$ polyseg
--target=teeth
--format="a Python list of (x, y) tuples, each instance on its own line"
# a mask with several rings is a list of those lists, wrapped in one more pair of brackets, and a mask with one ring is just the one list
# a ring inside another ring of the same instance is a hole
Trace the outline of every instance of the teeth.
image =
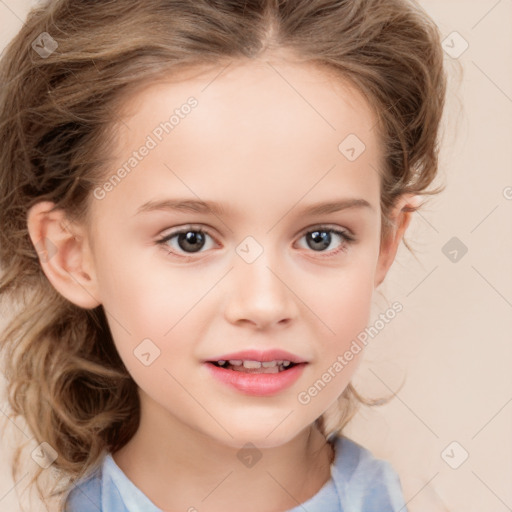
[(245, 368), (242, 364), (241, 366), (235, 367), (232, 368), (233, 371), (238, 372), (254, 374), (263, 374), (278, 373), (280, 372), (280, 368), (276, 366), (271, 368), (266, 368), (262, 367), (258, 368)]
[(258, 361), (246, 360), (243, 363), (244, 368), (255, 369), (261, 368), (262, 364), (262, 363)]
[(267, 361), (263, 362), (251, 360), (228, 360), (230, 361), (222, 360), (217, 361), (219, 366), (225, 366), (227, 362), (230, 366), (239, 367), (243, 367), (247, 369), (260, 369), (261, 367), (265, 368), (286, 367), (290, 366), (291, 362), (286, 360), (279, 360)]
[[(268, 368), (276, 366), (282, 365), (286, 367), (292, 363), (286, 360), (276, 360), (263, 362), (251, 360), (229, 360), (229, 364), (233, 366), (239, 366), (243, 365), (246, 368), (259, 368), (262, 366)], [(227, 362), (224, 360), (219, 360), (218, 363), (219, 365), (223, 365)]]

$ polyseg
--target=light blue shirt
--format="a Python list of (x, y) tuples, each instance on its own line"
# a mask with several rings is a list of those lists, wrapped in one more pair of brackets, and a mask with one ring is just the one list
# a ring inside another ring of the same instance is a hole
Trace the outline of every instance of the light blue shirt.
[[(331, 466), (331, 478), (311, 499), (286, 512), (407, 512), (402, 492), (399, 478), (388, 462), (375, 458), (366, 448), (343, 436), (335, 437), (335, 458)], [(143, 492), (134, 485), (117, 465), (111, 455), (107, 454), (98, 468), (89, 478), (77, 483), (71, 492), (66, 503), (66, 512), (162, 512)]]

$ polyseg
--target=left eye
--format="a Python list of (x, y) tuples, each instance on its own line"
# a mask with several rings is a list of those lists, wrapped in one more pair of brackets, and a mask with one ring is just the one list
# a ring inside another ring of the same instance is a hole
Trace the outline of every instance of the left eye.
[(342, 240), (338, 247), (331, 252), (336, 255), (339, 251), (347, 249), (346, 246), (354, 240), (347, 232), (327, 227), (319, 227), (319, 228), (306, 232), (301, 238), (306, 238), (308, 247), (315, 250), (313, 252), (330, 252), (324, 250), (330, 246), (333, 239), (333, 234)]
[[(191, 228), (185, 228), (166, 235), (157, 241), (157, 243), (167, 249), (170, 249), (170, 253), (180, 255), (180, 251), (186, 254), (193, 254), (199, 252), (205, 247), (207, 238), (213, 239), (208, 233), (201, 229)], [(299, 239), (306, 238), (308, 247), (315, 252), (328, 252), (333, 255), (343, 250), (346, 250), (346, 246), (354, 240), (347, 232), (327, 227), (319, 227), (319, 228), (307, 231)], [(330, 246), (333, 240), (333, 235), (339, 238), (340, 242), (337, 248), (330, 251), (324, 250)]]

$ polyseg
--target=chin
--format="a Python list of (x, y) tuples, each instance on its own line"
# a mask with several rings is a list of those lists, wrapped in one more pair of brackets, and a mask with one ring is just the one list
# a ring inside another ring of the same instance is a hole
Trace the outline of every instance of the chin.
[(292, 428), (291, 424), (285, 427), (282, 423), (282, 417), (279, 421), (273, 422), (270, 427), (268, 423), (254, 424), (236, 427), (232, 424), (228, 428), (229, 434), (225, 433), (222, 437), (222, 442), (227, 445), (233, 448), (238, 449), (244, 448), (249, 442), (259, 448), (264, 449), (276, 448), (287, 444), (300, 434), (305, 429), (297, 428)]

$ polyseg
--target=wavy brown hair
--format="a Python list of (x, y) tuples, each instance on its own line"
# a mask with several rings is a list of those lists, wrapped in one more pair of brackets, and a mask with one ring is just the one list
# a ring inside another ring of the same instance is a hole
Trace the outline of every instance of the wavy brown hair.
[[(105, 452), (115, 452), (128, 442), (138, 428), (140, 411), (137, 387), (117, 354), (102, 306), (85, 310), (64, 299), (52, 286), (42, 271), (36, 247), (32, 244), (27, 231), (27, 210), (39, 201), (49, 200), (74, 220), (86, 220), (92, 189), (104, 181), (122, 100), (140, 86), (191, 66), (219, 66), (235, 61), (255, 59), (272, 47), (287, 51), (305, 63), (316, 63), (335, 77), (351, 82), (365, 97), (375, 113), (385, 156), (381, 174), (382, 237), (388, 232), (390, 210), (402, 193), (435, 194), (444, 188), (430, 189), (438, 169), (438, 130), (443, 109), (446, 83), (438, 28), (417, 4), (407, 0), (151, 0), (89, 1), (53, 0), (31, 11), (24, 26), (7, 47), (0, 64), (0, 236), (0, 299), (16, 308), (0, 337), (12, 417), (23, 416), (38, 443), (47, 442), (59, 455), (52, 465), (73, 483), (96, 467)], [(359, 401), (369, 404), (349, 385), (340, 398), (339, 415), (334, 425), (323, 416), (316, 422), (326, 437), (340, 431), (352, 416)], [(45, 31), (59, 46), (49, 55), (41, 56), (31, 44)], [(39, 484), (42, 468), (32, 477), (42, 498), (46, 495)], [(18, 478), (20, 446), (13, 464), (13, 477)], [(51, 492), (56, 496), (69, 489), (67, 485)]]

